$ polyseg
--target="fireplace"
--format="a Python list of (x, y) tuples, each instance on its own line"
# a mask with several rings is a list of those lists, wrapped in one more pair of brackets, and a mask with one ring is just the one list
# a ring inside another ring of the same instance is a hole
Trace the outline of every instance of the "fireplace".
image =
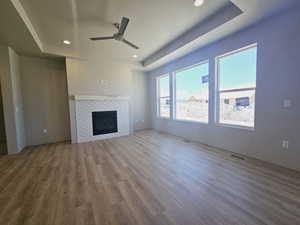
[(92, 112), (92, 116), (93, 134), (95, 136), (100, 135), (113, 133), (117, 133), (118, 132), (118, 128), (117, 111), (100, 111), (98, 112)]
[(126, 136), (130, 134), (129, 102), (130, 98), (126, 96), (92, 96), (78, 95), (74, 97), (74, 101), (70, 100), (71, 118), (72, 143), (79, 143), (102, 140), (117, 137)]

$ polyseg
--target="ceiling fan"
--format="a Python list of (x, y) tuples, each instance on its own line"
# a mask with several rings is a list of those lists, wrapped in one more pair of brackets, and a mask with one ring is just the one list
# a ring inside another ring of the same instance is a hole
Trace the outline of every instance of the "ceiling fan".
[(121, 23), (115, 23), (114, 25), (118, 30), (118, 32), (114, 34), (112, 35), (114, 36), (103, 37), (99, 37), (91, 38), (89, 39), (93, 41), (104, 40), (109, 40), (113, 39), (119, 41), (120, 41), (130, 46), (135, 49), (139, 49), (139, 47), (128, 41), (124, 38), (124, 35), (128, 24), (130, 20), (128, 18), (124, 17), (123, 16)]

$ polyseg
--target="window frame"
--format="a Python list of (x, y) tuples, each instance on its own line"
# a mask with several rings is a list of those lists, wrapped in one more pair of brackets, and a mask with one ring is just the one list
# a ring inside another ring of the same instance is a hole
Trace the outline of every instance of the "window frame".
[[(215, 123), (217, 126), (234, 128), (243, 129), (254, 131), (256, 126), (256, 87), (250, 88), (238, 88), (234, 89), (220, 90), (220, 72), (219, 74), (220, 68), (220, 59), (225, 58), (225, 57), (239, 53), (253, 48), (257, 48), (258, 50), (258, 43), (254, 43), (243, 47), (226, 53), (215, 57), (215, 97)], [(232, 124), (224, 123), (220, 122), (220, 97), (221, 93), (226, 93), (239, 92), (242, 91), (255, 91), (255, 95), (254, 114), (254, 124), (252, 128), (252, 126), (248, 126)], [(256, 65), (256, 84), (257, 82), (257, 63)]]
[(161, 75), (160, 75), (155, 78), (156, 80), (156, 102), (157, 110), (156, 114), (157, 118), (161, 119), (165, 119), (170, 120), (171, 118), (171, 113), (172, 107), (170, 103), (170, 108), (169, 116), (162, 116), (161, 113), (161, 108), (160, 99), (163, 97), (160, 97), (160, 79), (166, 77), (168, 77), (169, 81), (169, 95), (170, 101), (171, 103), (171, 97), (172, 89), (171, 91), (170, 81), (171, 77), (169, 73)]
[(191, 69), (195, 67), (200, 66), (204, 64), (208, 64), (208, 73), (207, 75), (209, 76), (208, 91), (208, 95), (210, 99), (210, 90), (211, 86), (210, 85), (211, 81), (210, 76), (210, 63), (209, 59), (205, 59), (207, 60), (204, 60), (195, 64), (193, 64), (189, 66), (183, 67), (179, 69), (172, 72), (172, 88), (173, 86), (172, 93), (172, 100), (173, 98), (172, 104), (173, 108), (172, 110), (173, 120), (176, 121), (190, 123), (200, 124), (204, 125), (208, 125), (210, 122), (210, 101), (209, 99), (208, 106), (208, 120), (207, 122), (191, 120), (177, 119), (176, 114), (176, 92), (177, 88), (176, 79), (176, 74), (181, 72), (187, 70)]

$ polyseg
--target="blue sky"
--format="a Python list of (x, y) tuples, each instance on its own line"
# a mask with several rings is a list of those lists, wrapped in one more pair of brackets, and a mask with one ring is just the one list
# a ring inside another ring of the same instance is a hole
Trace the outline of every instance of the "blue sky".
[(178, 100), (187, 100), (192, 96), (199, 98), (204, 98), (208, 97), (208, 83), (202, 83), (202, 78), (203, 76), (207, 76), (209, 73), (209, 65), (210, 64), (206, 63), (197, 66), (190, 69), (186, 70), (176, 73), (176, 96)]
[(257, 48), (255, 47), (235, 54), (224, 57), (220, 59), (220, 89), (228, 89), (244, 87), (255, 87), (256, 81), (257, 53)]
[[(224, 57), (220, 59), (220, 89), (244, 88), (245, 87), (255, 87), (256, 79), (256, 61), (257, 49), (256, 47), (235, 54)], [(208, 83), (202, 83), (202, 77), (209, 75), (209, 67), (208, 62), (194, 67), (193, 68), (176, 73), (176, 95), (178, 100), (186, 100), (193, 96), (197, 98), (208, 98)], [(168, 96), (169, 88), (169, 81), (168, 76), (160, 80), (161, 96)]]
[(169, 77), (167, 76), (165, 76), (159, 79), (160, 85), (160, 97), (165, 97), (170, 95), (169, 90)]

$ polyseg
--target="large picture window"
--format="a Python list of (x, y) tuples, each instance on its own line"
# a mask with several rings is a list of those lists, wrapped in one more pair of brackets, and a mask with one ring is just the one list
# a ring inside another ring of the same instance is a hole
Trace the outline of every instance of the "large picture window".
[(166, 118), (170, 118), (170, 84), (169, 75), (162, 75), (164, 76), (157, 77), (156, 84), (157, 82), (157, 99), (158, 113), (157, 111), (158, 117)]
[(209, 69), (209, 65), (207, 61), (189, 68), (179, 71), (174, 74), (175, 98), (175, 119), (177, 120), (194, 121), (199, 122), (208, 123), (209, 117)]
[(221, 124), (255, 128), (254, 127), (255, 118), (255, 99), (256, 81), (257, 59), (257, 45), (254, 45), (217, 57), (217, 72), (218, 76), (217, 91), (217, 122)]

